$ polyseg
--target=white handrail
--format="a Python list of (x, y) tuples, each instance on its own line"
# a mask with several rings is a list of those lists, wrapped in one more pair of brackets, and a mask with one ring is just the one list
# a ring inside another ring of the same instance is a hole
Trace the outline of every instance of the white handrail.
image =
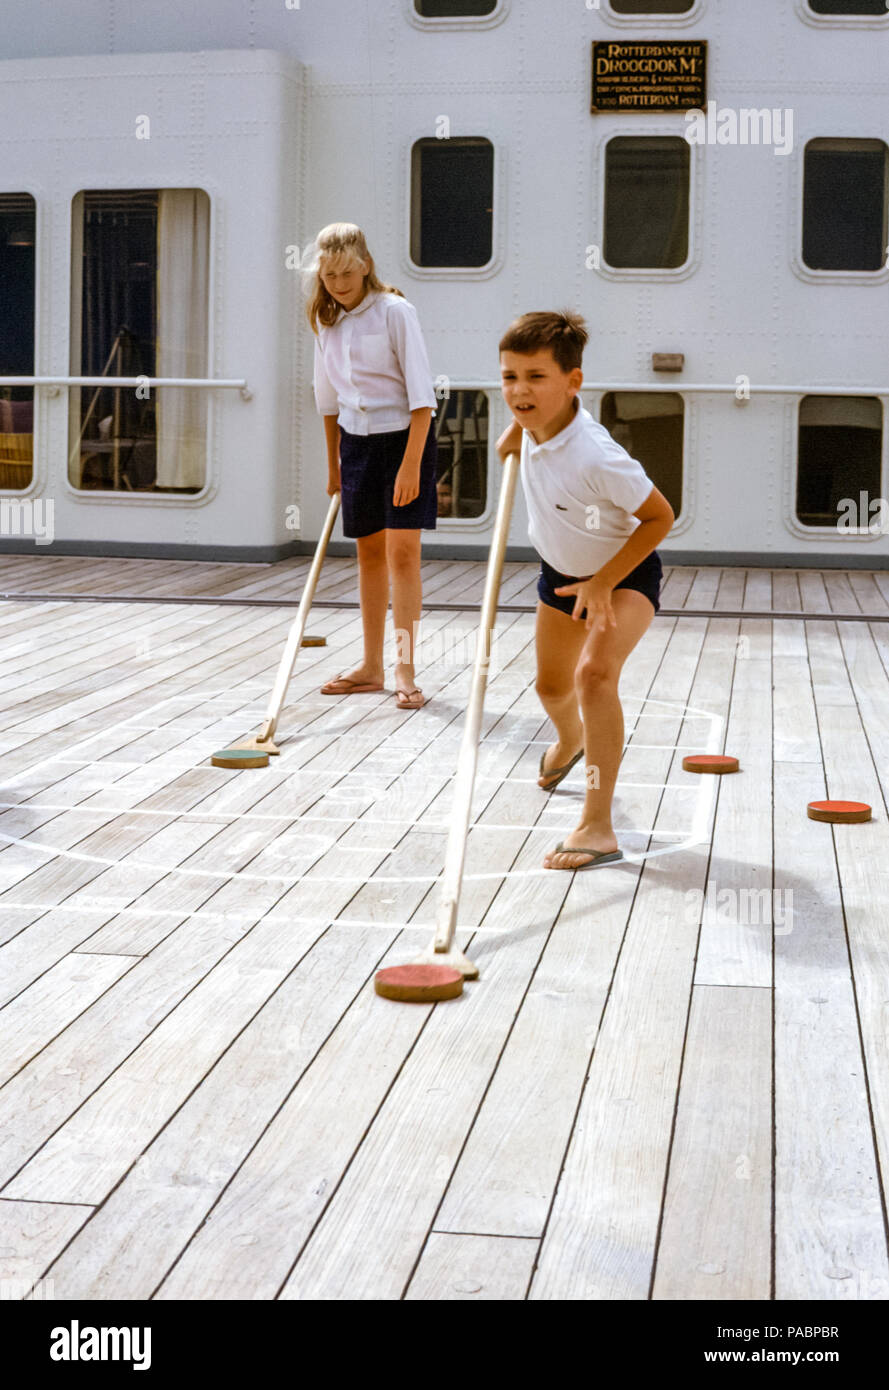
[[(642, 393), (661, 392), (677, 394), (696, 393), (728, 393), (735, 395), (743, 384), (737, 381), (730, 384), (692, 383), (676, 380), (668, 383), (656, 382), (583, 382), (580, 389), (584, 391), (638, 392)], [(889, 396), (889, 387), (850, 387), (762, 385), (745, 382), (743, 388), (745, 393), (755, 394), (794, 395), (879, 396)], [(498, 380), (458, 381), (450, 378), (448, 385), (449, 391), (466, 390), (500, 390), (502, 383)], [(746, 403), (746, 394), (738, 400)]]
[(252, 399), (252, 393), (247, 386), (246, 379), (157, 378), (144, 376), (132, 377), (90, 376), (0, 376), (0, 386), (47, 386), (57, 388), (64, 386), (73, 386), (162, 387), (238, 389), (245, 400)]

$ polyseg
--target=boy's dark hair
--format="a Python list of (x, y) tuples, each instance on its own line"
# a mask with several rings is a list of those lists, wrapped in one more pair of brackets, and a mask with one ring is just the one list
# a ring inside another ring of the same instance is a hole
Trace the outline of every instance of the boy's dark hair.
[(521, 316), (511, 324), (499, 344), (499, 352), (508, 351), (523, 354), (531, 354), (547, 347), (551, 350), (554, 359), (564, 373), (582, 367), (582, 354), (589, 337), (584, 320), (581, 315), (565, 310), (557, 312), (530, 312)]

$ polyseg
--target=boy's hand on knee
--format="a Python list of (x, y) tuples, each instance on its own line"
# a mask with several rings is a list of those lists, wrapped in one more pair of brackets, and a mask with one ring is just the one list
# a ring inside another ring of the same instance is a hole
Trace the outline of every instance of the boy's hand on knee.
[(497, 450), (501, 463), (505, 463), (510, 453), (519, 453), (521, 448), (523, 429), (514, 419), (510, 425), (497, 441)]
[(585, 625), (589, 632), (594, 626), (603, 631), (608, 627), (616, 628), (616, 620), (611, 600), (612, 588), (598, 581), (594, 575), (592, 578), (556, 588), (552, 591), (559, 596), (568, 596), (575, 595), (575, 605), (571, 616), (573, 620), (579, 620), (585, 609), (587, 614)]

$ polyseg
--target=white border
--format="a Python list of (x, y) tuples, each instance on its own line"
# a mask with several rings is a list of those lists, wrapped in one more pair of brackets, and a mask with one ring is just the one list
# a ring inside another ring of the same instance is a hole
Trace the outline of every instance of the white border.
[(488, 15), (473, 16), (433, 17), (420, 15), (415, 7), (415, 0), (404, 0), (404, 6), (408, 20), (418, 29), (428, 31), (446, 31), (487, 29), (500, 24), (508, 14), (511, 0), (498, 0), (494, 10)]
[(434, 139), (426, 126), (420, 133), (410, 136), (402, 166), (404, 185), (402, 201), (404, 234), (401, 243), (401, 264), (414, 279), (439, 281), (488, 279), (498, 273), (504, 264), (506, 250), (502, 211), (507, 205), (506, 166), (503, 147), (486, 132), (453, 134), (443, 144), (453, 141), (485, 139), (491, 145), (493, 152), (492, 225), (492, 255), (490, 261), (481, 266), (423, 267), (413, 262), (411, 254), (412, 201), (412, 163), (414, 146), (422, 140)]
[(654, 25), (669, 25), (674, 28), (689, 25), (698, 21), (706, 11), (707, 0), (696, 0), (689, 11), (673, 15), (654, 12), (637, 15), (619, 14), (611, 8), (610, 0), (594, 0), (591, 8), (609, 22), (620, 26), (645, 27), (650, 28)]
[[(881, 270), (859, 271), (817, 270), (808, 266), (803, 260), (804, 202), (804, 184), (805, 154), (810, 144), (820, 140), (843, 141), (874, 140), (883, 144), (889, 163), (889, 144), (881, 135), (867, 136), (856, 134), (829, 135), (813, 135), (797, 148), (797, 157), (792, 161), (794, 168), (789, 172), (792, 179), (791, 202), (797, 209), (797, 218), (787, 218), (787, 231), (790, 238), (788, 260), (794, 274), (800, 279), (809, 283), (824, 284), (877, 285), (889, 282), (889, 254)], [(884, 198), (889, 204), (889, 187), (884, 187)]]
[[(886, 535), (867, 532), (841, 531), (837, 526), (821, 527), (808, 526), (799, 521), (795, 510), (799, 463), (799, 414), (802, 401), (808, 397), (819, 395), (816, 387), (795, 399), (787, 402), (785, 418), (785, 456), (792, 461), (788, 471), (784, 515), (785, 528), (791, 535), (810, 541), (816, 538), (830, 544), (863, 545), (885, 544), (889, 539)], [(880, 496), (885, 497), (889, 451), (887, 437), (887, 414), (885, 398), (849, 387), (849, 398), (876, 399), (880, 405), (882, 417), (881, 465), (880, 474)], [(843, 397), (832, 397), (839, 401)]]
[[(27, 187), (5, 188), (0, 193), (0, 197), (10, 194), (25, 194), (32, 197), (34, 204), (34, 262), (33, 349), (32, 374), (39, 375), (38, 365), (42, 340), (39, 310), (42, 293), (42, 280), (40, 254), (43, 243), (43, 223), (45, 219), (45, 203), (42, 190), (32, 185)], [(23, 501), (31, 498), (41, 490), (46, 470), (42, 466), (41, 452), (39, 447), (44, 435), (42, 416), (44, 408), (43, 395), (39, 387), (31, 387), (33, 406), (32, 448), (32, 482), (24, 489), (10, 489), (0, 486), (0, 498)], [(48, 237), (45, 244), (50, 245)]]
[[(215, 413), (213, 388), (206, 388), (207, 404), (206, 481), (200, 492), (192, 495), (159, 492), (151, 493), (105, 490), (86, 490), (73, 488), (69, 477), (70, 445), (70, 396), (72, 388), (60, 388), (65, 400), (65, 450), (63, 484), (65, 495), (81, 504), (123, 506), (134, 505), (145, 508), (155, 506), (195, 509), (212, 501), (219, 488), (219, 474), (215, 443)], [(221, 191), (206, 180), (201, 184), (165, 184), (157, 189), (196, 189), (203, 192), (209, 200), (209, 245), (207, 325), (208, 333), (207, 377), (215, 376), (214, 345), (217, 260), (216, 256), (217, 208)], [(73, 284), (71, 272), (73, 202), (77, 193), (89, 191), (79, 187), (67, 197), (67, 282), (69, 323), (70, 319), (70, 300)], [(130, 185), (119, 184), (100, 191), (151, 191), (142, 183)]]
[(826, 15), (818, 14), (809, 7), (808, 0), (796, 0), (796, 11), (800, 18), (806, 23), (815, 28), (836, 27), (855, 29), (884, 29), (889, 26), (889, 10), (884, 16), (862, 15)]
[[(596, 271), (611, 281), (668, 283), (688, 278), (700, 268), (703, 239), (699, 234), (701, 213), (699, 193), (701, 146), (692, 146), (685, 138), (682, 130), (666, 125), (662, 118), (655, 114), (656, 124), (645, 126), (631, 132), (624, 128), (615, 128), (602, 133), (594, 145), (594, 167), (591, 182), (596, 191), (597, 203), (595, 222), (600, 253), (600, 264)], [(606, 162), (605, 147), (612, 139), (628, 138), (670, 138), (683, 140), (689, 148), (688, 220), (688, 255), (683, 265), (666, 269), (638, 267), (617, 268), (609, 265), (605, 259), (604, 242), (604, 224), (606, 185)]]
[(495, 490), (493, 484), (495, 477), (492, 471), (492, 443), (495, 438), (495, 433), (492, 408), (493, 402), (491, 389), (474, 384), (463, 384), (449, 377), (449, 388), (452, 394), (457, 391), (482, 391), (485, 395), (488, 405), (488, 435), (485, 454), (485, 510), (477, 517), (437, 517), (434, 535), (441, 531), (454, 536), (488, 530), (495, 511), (495, 492), (499, 497), (499, 489)]

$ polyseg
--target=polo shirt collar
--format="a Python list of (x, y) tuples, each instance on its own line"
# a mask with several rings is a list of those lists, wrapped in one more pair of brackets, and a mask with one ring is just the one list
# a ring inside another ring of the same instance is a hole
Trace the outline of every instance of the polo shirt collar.
[(378, 297), (379, 291), (369, 291), (361, 302), (352, 310), (348, 310), (342, 309), (342, 313), (345, 317), (352, 318), (366, 311)]
[(582, 428), (582, 418), (583, 408), (580, 398), (576, 396), (577, 405), (573, 418), (565, 428), (549, 439), (537, 444), (529, 433), (529, 444), (532, 452), (543, 450), (550, 451), (569, 443)]

